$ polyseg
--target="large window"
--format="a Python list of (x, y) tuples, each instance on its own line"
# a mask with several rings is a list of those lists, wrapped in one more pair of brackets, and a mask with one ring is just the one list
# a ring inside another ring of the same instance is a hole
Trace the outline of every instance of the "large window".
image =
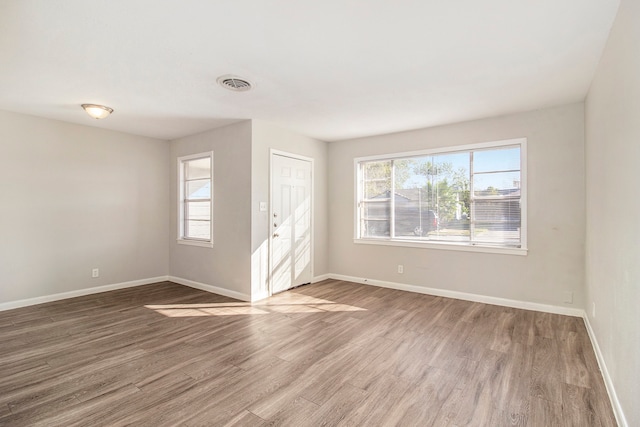
[(471, 145), (446, 149), (356, 159), (357, 176), (356, 239), (362, 243), (389, 243), (443, 247), (449, 246), (512, 250), (518, 252), (526, 247), (526, 224), (525, 169), (526, 139), (513, 140)]
[(213, 246), (213, 153), (209, 152), (178, 158), (179, 182), (179, 219), (178, 242), (181, 243), (202, 246)]

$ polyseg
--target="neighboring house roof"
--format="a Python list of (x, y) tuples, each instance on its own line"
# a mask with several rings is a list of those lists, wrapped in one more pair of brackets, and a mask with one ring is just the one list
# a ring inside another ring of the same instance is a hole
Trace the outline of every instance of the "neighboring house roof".
[[(426, 199), (428, 193), (423, 189), (414, 188), (410, 189), (398, 189), (394, 192), (396, 200), (400, 197), (400, 198), (405, 199), (408, 201), (416, 201), (420, 200), (420, 196), (421, 198)], [(372, 198), (374, 199), (379, 198), (390, 198), (390, 190), (388, 190)], [(419, 192), (422, 192), (421, 196)]]
[(502, 196), (519, 197), (521, 193), (520, 188), (512, 188), (508, 189), (485, 190), (475, 191), (476, 196), (489, 196), (494, 195)]

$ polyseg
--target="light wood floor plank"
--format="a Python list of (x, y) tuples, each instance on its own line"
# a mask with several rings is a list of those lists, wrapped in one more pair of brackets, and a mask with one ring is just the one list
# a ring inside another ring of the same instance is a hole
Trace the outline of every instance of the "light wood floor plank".
[(361, 285), (337, 280), (330, 280), (298, 288), (252, 304), (166, 282), (86, 296), (0, 312), (0, 426), (269, 426), (363, 425), (368, 426), (615, 426), (615, 419), (587, 332), (581, 319)]
[(291, 401), (283, 402), (279, 405), (279, 410), (274, 412), (273, 415), (269, 416), (269, 421), (259, 425), (278, 427), (298, 427), (308, 425), (312, 416), (318, 411), (319, 406), (301, 397), (298, 397)]

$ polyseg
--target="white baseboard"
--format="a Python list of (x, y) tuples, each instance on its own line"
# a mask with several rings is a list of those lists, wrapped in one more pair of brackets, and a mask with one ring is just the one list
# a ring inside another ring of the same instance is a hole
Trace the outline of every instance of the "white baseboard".
[[(529, 302), (433, 288), (407, 284), (369, 279), (329, 273), (313, 277), (312, 284), (329, 279), (340, 280), (387, 288), (490, 304), (578, 317), (583, 318), (600, 368), (617, 422), (620, 427), (629, 427), (616, 392), (595, 334), (585, 310)], [(108, 291), (146, 285), (165, 281), (169, 281), (216, 294), (245, 301), (257, 301), (268, 296), (256, 296), (252, 299), (250, 295), (173, 276), (160, 276), (155, 277), (89, 288), (20, 300), (0, 303), (0, 311), (2, 311)]]
[(244, 301), (251, 301), (251, 296), (247, 294), (242, 293), (198, 282), (173, 276), (169, 276), (168, 279), (169, 281), (193, 288), (228, 297)]
[(476, 294), (412, 285), (394, 282), (390, 282), (364, 278), (334, 274), (329, 274), (328, 278), (393, 289), (464, 300), (489, 304), (509, 307), (529, 310), (580, 317), (584, 317), (584, 310), (575, 308), (571, 308), (503, 298), (487, 296)]
[(331, 279), (333, 275), (329, 274), (324, 274), (322, 275), (321, 275), (313, 277), (311, 283), (316, 283), (320, 282), (324, 280)]
[[(267, 295), (258, 295), (253, 298), (246, 294), (177, 277), (173, 276), (159, 276), (157, 277), (149, 278), (83, 289), (25, 299), (0, 303), (0, 311), (2, 311), (34, 305), (98, 293), (127, 288), (168, 281), (213, 293), (245, 301), (255, 301), (269, 297)], [(315, 283), (324, 280), (329, 279), (331, 275), (325, 274), (325, 275), (314, 277), (311, 283)]]
[(128, 288), (160, 282), (167, 281), (169, 276), (158, 276), (160, 277), (149, 278), (101, 286), (60, 293), (15, 301), (0, 303), (0, 311), (3, 311), (18, 308), (55, 301), (82, 296), (120, 289)]
[[(522, 301), (501, 298), (461, 292), (419, 286), (400, 283), (383, 281), (329, 273), (313, 277), (312, 284), (329, 279), (340, 280), (406, 291), (497, 305), (567, 315), (584, 318), (588, 322), (584, 310)], [(165, 281), (171, 281), (179, 284), (244, 301), (252, 301), (251, 296), (246, 294), (174, 276), (160, 276), (158, 277), (142, 279), (67, 292), (8, 302), (0, 304), (0, 311), (76, 297), (114, 290), (150, 284)], [(255, 296), (252, 300), (262, 299), (267, 296)]]
[(614, 413), (618, 426), (623, 427), (628, 427), (628, 424), (619, 400), (616, 393), (611, 377), (609, 373), (601, 350), (595, 334), (588, 317), (585, 312), (584, 319), (585, 325), (594, 350), (599, 367), (601, 371)]

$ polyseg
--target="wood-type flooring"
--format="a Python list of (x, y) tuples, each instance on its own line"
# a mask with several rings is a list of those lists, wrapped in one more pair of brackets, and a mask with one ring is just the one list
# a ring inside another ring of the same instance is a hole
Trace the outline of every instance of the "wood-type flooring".
[(252, 305), (168, 282), (102, 293), (0, 312), (0, 426), (337, 426), (615, 426), (615, 421), (583, 319), (405, 292), (332, 280), (297, 288)]

